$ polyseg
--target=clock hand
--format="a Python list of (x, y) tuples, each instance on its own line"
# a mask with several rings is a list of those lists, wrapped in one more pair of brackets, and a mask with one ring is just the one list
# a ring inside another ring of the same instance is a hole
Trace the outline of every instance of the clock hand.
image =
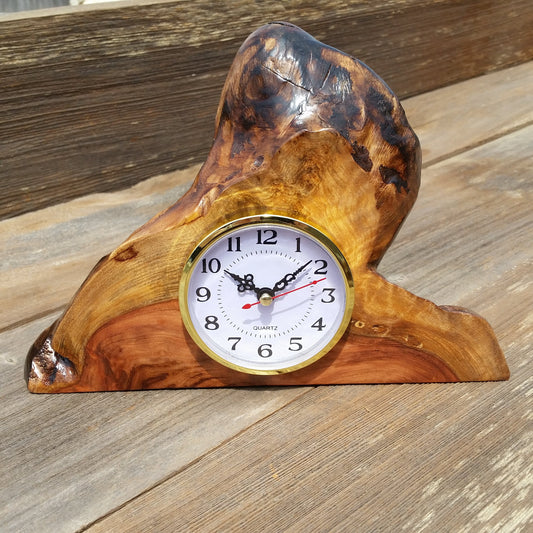
[(326, 279), (325, 277), (320, 279), (313, 281), (307, 284), (294, 289), (288, 291), (278, 295), (276, 295), (266, 298), (261, 297), (259, 301), (252, 303), (245, 304), (241, 309), (249, 309), (254, 306), (260, 304), (267, 306), (272, 302), (272, 300), (276, 299), (291, 293), (316, 284)]
[(237, 288), (239, 292), (243, 292), (247, 290), (254, 290), (257, 294), (257, 289), (254, 283), (252, 274), (246, 274), (243, 278), (238, 275), (228, 271), (229, 270), (224, 270), (225, 273), (231, 276), (234, 280), (238, 282), (239, 284)]
[(312, 261), (311, 259), (307, 263), (300, 267), (292, 273), (287, 274), (287, 275), (275, 284), (272, 290), (275, 293), (286, 288), (288, 284), (295, 280), (297, 275), (303, 271)]

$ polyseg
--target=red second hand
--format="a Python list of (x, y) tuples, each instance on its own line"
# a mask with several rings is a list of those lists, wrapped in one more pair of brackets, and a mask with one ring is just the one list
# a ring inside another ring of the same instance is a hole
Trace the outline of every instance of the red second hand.
[[(291, 293), (307, 287), (313, 285), (315, 285), (320, 282), (325, 280), (327, 278), (323, 278), (319, 279), (297, 288), (272, 297), (272, 301), (273, 300)], [(243, 309), (249, 309), (252, 307), (261, 303), (262, 302), (258, 301), (257, 302), (246, 304), (241, 308)]]

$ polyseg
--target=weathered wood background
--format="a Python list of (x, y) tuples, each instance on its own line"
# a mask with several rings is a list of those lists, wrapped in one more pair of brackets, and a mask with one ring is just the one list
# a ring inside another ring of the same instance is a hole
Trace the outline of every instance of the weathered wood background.
[[(499, 71), (452, 85), (442, 76), (440, 89), (414, 87), (411, 93), (426, 92), (403, 101), (409, 120), (422, 141), (424, 163), (421, 192), (413, 211), (379, 268), (383, 276), (436, 303), (468, 306), (486, 317), (493, 326), (511, 368), (510, 382), (429, 385), (306, 387), (278, 389), (196, 390), (38, 396), (26, 392), (22, 371), (26, 352), (38, 333), (55, 319), (94, 264), (151, 216), (175, 201), (191, 183), (198, 165), (158, 176), (164, 156), (184, 167), (209, 145), (183, 160), (176, 153), (176, 131), (191, 144), (206, 141), (192, 125), (167, 117), (167, 130), (141, 139), (164, 147), (153, 160), (131, 148), (120, 134), (125, 114), (136, 109), (129, 97), (147, 83), (154, 93), (136, 101), (141, 115), (150, 101), (153, 115), (145, 114), (140, 122), (153, 128), (164, 115), (157, 98), (164, 97), (169, 115), (177, 104), (197, 110), (208, 130), (214, 122), (202, 91), (168, 95), (172, 84), (122, 73), (122, 79), (103, 73), (100, 91), (96, 58), (88, 60), (91, 90), (83, 90), (82, 35), (74, 21), (110, 20), (115, 46), (122, 40), (122, 56), (110, 42), (109, 61), (126, 62), (129, 16), (116, 8), (74, 11), (70, 23), (66, 14), (0, 22), (1, 60), (5, 61), (5, 34), (17, 24), (59, 32), (58, 16), (66, 29), (48, 51), (51, 62), (62, 56), (61, 65), (43, 86), (27, 84), (33, 73), (42, 77), (47, 69), (33, 59), (35, 41), (1, 68), (12, 75), (0, 94), (12, 114), (1, 113), (3, 206), (21, 204), (20, 191), (10, 187), (6, 167), (27, 171), (26, 188), (39, 183), (37, 166), (67, 180), (60, 187), (43, 186), (42, 203), (98, 190), (107, 175), (117, 178), (104, 186), (122, 186), (129, 153), (136, 178), (151, 174), (151, 178), (119, 192), (87, 194), (70, 201), (0, 221), (0, 530), (9, 532), (136, 531), (346, 531), (530, 532), (533, 527), (533, 450), (531, 363), (533, 332), (533, 173), (533, 62), (510, 67), (495, 53), (485, 69)], [(209, 78), (208, 62), (221, 81), (225, 73), (216, 58), (228, 24), (243, 35), (251, 31), (249, 13), (240, 22), (223, 12), (219, 31), (209, 25), (196, 69)], [(479, 7), (461, 27), (465, 37), (482, 17), (492, 28), (496, 48), (514, 40), (514, 32), (498, 33), (503, 20), (483, 18), (498, 7), (495, 2), (472, 2)], [(385, 18), (411, 7), (414, 21), (423, 16), (412, 2), (388, 3), (389, 11), (367, 19), (366, 26), (381, 27)], [(86, 177), (77, 181), (65, 171), (75, 143), (87, 162)], [(137, 36), (173, 35), (147, 16), (144, 27), (139, 17)], [(141, 58), (130, 55), (131, 64), (148, 71), (158, 49), (154, 46)], [(510, 1), (506, 16), (531, 17), (529, 5)], [(435, 2), (433, 8), (452, 15), (463, 3)], [(466, 69), (470, 52), (467, 43), (453, 52)], [(61, 81), (61, 73), (80, 82), (71, 95)], [(307, 29), (325, 22), (303, 14), (300, 23)], [(530, 44), (524, 44), (512, 61), (531, 56)], [(8, 88), (20, 79), (27, 83), (20, 96)], [(389, 48), (389, 73), (395, 73), (395, 50)], [(85, 43), (105, 27), (103, 23), (83, 36)], [(427, 69), (442, 56), (427, 51)], [(39, 197), (38, 189), (27, 189), (28, 201)], [(377, 39), (376, 48), (387, 52), (387, 41)], [(181, 58), (177, 39), (167, 44)], [(525, 36), (518, 20), (515, 43)], [(184, 61), (192, 55), (184, 36)], [(396, 80), (373, 65), (394, 87)], [(133, 9), (164, 9), (165, 3)], [(52, 142), (62, 132), (65, 147)], [(44, 102), (48, 94), (52, 106), (48, 116)], [(194, 21), (189, 21), (189, 37), (194, 37)], [(415, 83), (437, 83), (433, 76)], [(357, 3), (351, 9), (376, 9)], [(116, 16), (123, 13), (124, 34)], [(451, 78), (458, 72), (447, 64)], [(167, 5), (187, 8), (174, 0)]]
[(497, 0), (409, 0), (376, 2), (328, 0), (320, 3), (313, 0), (249, 2), (198, 0), (158, 2), (132, 1), (111, 8), (101, 5), (45, 11), (37, 16), (13, 15), (0, 18), (0, 178), (4, 189), (0, 201), (0, 218), (10, 217), (90, 192), (121, 189), (151, 176), (203, 161), (211, 143), (215, 110), (226, 73), (239, 45), (252, 30), (272, 20), (286, 20), (302, 27), (317, 38), (362, 60), (382, 76), (400, 97), (410, 96), (533, 58), (533, 4), (528, 0), (501, 2)]

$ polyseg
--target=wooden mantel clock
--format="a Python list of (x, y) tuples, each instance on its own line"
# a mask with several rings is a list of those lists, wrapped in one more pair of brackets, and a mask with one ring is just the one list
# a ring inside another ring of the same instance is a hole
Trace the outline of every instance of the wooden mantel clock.
[(375, 269), (414, 203), (419, 188), (421, 149), (397, 98), (377, 75), (358, 60), (323, 44), (290, 23), (273, 23), (256, 30), (242, 45), (229, 72), (218, 107), (214, 144), (191, 189), (176, 203), (133, 233), (123, 244), (97, 264), (62, 317), (38, 338), (28, 354), (26, 374), (30, 392), (67, 392), (199, 387), (475, 381), (508, 379), (509, 371), (492, 329), (484, 319), (461, 308), (436, 305), (386, 281)]

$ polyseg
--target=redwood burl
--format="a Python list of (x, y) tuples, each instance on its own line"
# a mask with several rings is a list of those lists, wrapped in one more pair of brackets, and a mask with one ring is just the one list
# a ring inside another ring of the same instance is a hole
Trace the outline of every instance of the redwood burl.
[[(229, 72), (218, 108), (213, 146), (191, 189), (175, 204), (142, 226), (111, 254), (100, 261), (79, 290), (61, 319), (39, 337), (27, 357), (27, 385), (32, 392), (59, 392), (161, 388), (354, 383), (436, 382), (507, 379), (510, 373), (492, 330), (484, 319), (459, 307), (440, 307), (386, 281), (374, 270), (416, 200), (420, 179), (420, 147), (397, 98), (376, 74), (359, 61), (318, 41), (294, 25), (273, 22), (257, 30), (242, 45)], [(263, 376), (245, 374), (220, 365), (198, 349), (183, 327), (178, 300), (178, 288), (185, 262), (197, 243), (218, 227), (240, 217), (267, 213), (299, 219), (326, 233), (341, 248), (354, 277), (355, 303), (351, 322), (343, 338), (327, 355), (308, 367), (287, 374)]]

